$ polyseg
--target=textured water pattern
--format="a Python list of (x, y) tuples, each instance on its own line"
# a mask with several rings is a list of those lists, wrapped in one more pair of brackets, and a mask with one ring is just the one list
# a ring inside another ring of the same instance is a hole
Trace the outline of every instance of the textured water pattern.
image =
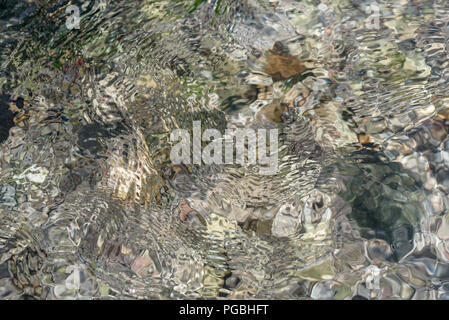
[[(145, 0), (49, 1), (0, 1), (0, 299), (171, 299), (194, 298), (243, 299), (449, 299), (449, 26), (449, 2), (420, 0), (377, 1), (380, 11), (379, 27), (372, 26), (369, 13), (374, 1), (215, 0), (207, 1)], [(203, 128), (247, 127), (280, 129), (279, 172), (271, 176), (260, 175), (254, 166), (224, 165), (173, 165), (170, 160), (170, 132), (177, 128), (191, 128), (193, 120), (201, 120)], [(81, 16), (80, 29), (67, 29), (66, 7), (78, 4)]]

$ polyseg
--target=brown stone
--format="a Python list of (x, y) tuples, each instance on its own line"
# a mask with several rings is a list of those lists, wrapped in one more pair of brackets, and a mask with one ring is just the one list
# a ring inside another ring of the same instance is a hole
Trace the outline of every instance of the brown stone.
[(367, 144), (371, 142), (370, 135), (365, 133), (360, 133), (362, 134), (358, 134), (358, 139), (361, 144)]
[(182, 221), (186, 221), (187, 219), (187, 217), (193, 210), (190, 206), (186, 200), (183, 199), (179, 201), (177, 208), (179, 209), (180, 213), (180, 218)]
[(449, 118), (449, 109), (442, 109), (444, 110), (440, 110), (437, 114), (437, 116), (445, 120), (448, 120)]
[(258, 114), (257, 115), (257, 120), (261, 121), (266, 120), (277, 123), (282, 123), (281, 119), (282, 113), (287, 112), (288, 110), (288, 106), (283, 104), (273, 103), (272, 103), (261, 108)]
[(149, 266), (152, 264), (152, 260), (151, 259), (146, 252), (145, 255), (137, 257), (134, 261), (131, 266), (131, 269), (137, 274), (142, 277), (146, 275), (148, 273), (147, 268)]
[(307, 70), (307, 69), (301, 62), (298, 58), (290, 56), (279, 55), (275, 54), (267, 54), (266, 59), (269, 64), (265, 66), (264, 71), (272, 76), (274, 82), (278, 81), (288, 79), (294, 76), (298, 75)]

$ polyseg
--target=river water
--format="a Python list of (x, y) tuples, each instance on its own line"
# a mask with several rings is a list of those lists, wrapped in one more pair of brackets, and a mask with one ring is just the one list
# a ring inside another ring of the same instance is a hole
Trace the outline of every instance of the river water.
[[(449, 55), (449, 3), (442, 0), (359, 1), (279, 0), (133, 0), (59, 1), (2, 0), (0, 6), (0, 299), (163, 299), (206, 298), (231, 299), (449, 299)], [(257, 165), (221, 164), (174, 164), (170, 157), (173, 129), (192, 129), (192, 121), (201, 121), (202, 130), (212, 128), (223, 132), (227, 128), (278, 129), (278, 172), (270, 175), (260, 174)]]

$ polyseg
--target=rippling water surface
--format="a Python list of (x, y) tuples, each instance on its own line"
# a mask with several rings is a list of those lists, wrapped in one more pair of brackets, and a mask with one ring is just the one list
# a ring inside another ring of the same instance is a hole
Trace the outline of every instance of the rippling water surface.
[[(441, 0), (360, 1), (278, 0), (181, 0), (2, 1), (0, 7), (0, 299), (73, 299), (171, 299), (194, 298), (245, 299), (449, 299), (449, 2)], [(170, 159), (172, 129), (191, 127), (194, 120), (201, 120), (203, 128), (277, 128), (279, 132), (279, 172), (273, 176), (260, 175), (254, 166), (224, 165), (174, 165)], [(78, 6), (80, 13), (79, 29), (67, 26), (69, 5)], [(377, 4), (380, 19), (371, 16)]]

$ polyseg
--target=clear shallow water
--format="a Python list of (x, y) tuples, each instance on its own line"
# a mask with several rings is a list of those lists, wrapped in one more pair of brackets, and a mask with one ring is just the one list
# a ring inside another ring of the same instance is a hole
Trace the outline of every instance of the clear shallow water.
[[(449, 5), (443, 1), (378, 1), (380, 17), (378, 26), (373, 27), (367, 7), (372, 1), (261, 1), (47, 1), (0, 1), (0, 298), (5, 299), (24, 298), (47, 299), (136, 298), (165, 299), (194, 298), (245, 299), (444, 299), (449, 297), (449, 216), (448, 89)], [(201, 120), (204, 128), (248, 127), (280, 129), (279, 173), (262, 177), (253, 167), (173, 165), (170, 160), (170, 132), (177, 128), (191, 128), (193, 120)], [(80, 5), (80, 29), (68, 30), (66, 8), (71, 4)]]

